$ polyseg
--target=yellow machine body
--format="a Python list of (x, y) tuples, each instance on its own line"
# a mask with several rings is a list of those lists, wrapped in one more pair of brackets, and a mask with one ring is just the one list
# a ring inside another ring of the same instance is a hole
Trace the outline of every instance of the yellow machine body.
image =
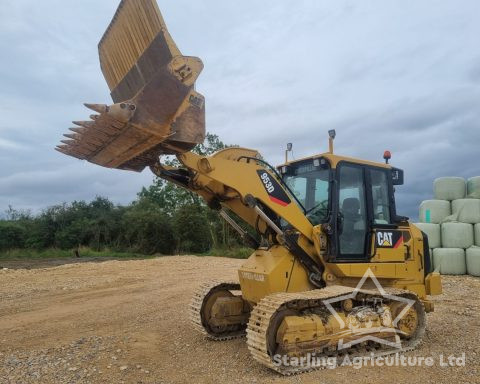
[[(440, 275), (435, 272), (425, 273), (424, 239), (420, 230), (412, 224), (405, 222), (399, 225), (397, 229), (403, 233), (403, 240), (397, 248), (377, 248), (373, 246), (367, 262), (346, 262), (338, 263), (330, 262), (325, 257), (328, 251), (328, 241), (320, 226), (312, 225), (298, 206), (292, 202), (285, 207), (272, 200), (257, 176), (264, 168), (253, 161), (242, 161), (242, 158), (255, 158), (258, 152), (240, 148), (229, 148), (209, 157), (202, 157), (192, 153), (184, 153), (178, 157), (188, 169), (196, 169), (191, 189), (202, 196), (209, 205), (214, 200), (220, 200), (222, 205), (234, 212), (252, 226), (256, 225), (259, 216), (243, 202), (247, 195), (253, 195), (266, 207), (291, 224), (300, 235), (298, 242), (306, 253), (318, 263), (324, 266), (323, 279), (327, 285), (342, 285), (355, 287), (369, 269), (383, 286), (398, 288), (415, 292), (425, 303), (427, 310), (433, 309), (433, 305), (427, 300), (427, 295), (436, 295), (441, 293)], [(281, 244), (281, 238), (279, 243), (267, 249), (257, 249), (238, 271), (244, 299), (256, 304), (262, 297), (275, 292), (297, 292), (315, 288), (310, 282), (306, 271), (291, 252)], [(390, 169), (389, 165), (344, 157), (326, 153), (310, 158), (325, 158), (332, 167), (343, 161), (362, 166)]]
[[(194, 325), (211, 338), (221, 340), (244, 335), (248, 324), (247, 340), (254, 359), (284, 374), (301, 372), (287, 367), (279, 368), (272, 363), (273, 354), (278, 351), (296, 354), (335, 348), (334, 344), (343, 337), (355, 341), (360, 335), (342, 327), (342, 323), (354, 324), (362, 330), (368, 330), (367, 324), (377, 326), (376, 338), (392, 340), (384, 328), (394, 314), (401, 313), (404, 307), (388, 298), (382, 301), (373, 290), (376, 284), (415, 303), (414, 307), (404, 311), (405, 318), (395, 324), (411, 349), (420, 340), (425, 328), (424, 312), (434, 310), (428, 296), (442, 293), (440, 275), (432, 271), (428, 251), (428, 238), (406, 218), (396, 214), (393, 185), (403, 184), (403, 171), (386, 164), (340, 156), (333, 153), (334, 131), (330, 132), (329, 152), (286, 163), (274, 168), (264, 161), (256, 150), (234, 147), (220, 151), (210, 156), (200, 156), (191, 150), (205, 138), (205, 99), (194, 87), (204, 65), (199, 58), (182, 55), (168, 32), (155, 0), (122, 0), (112, 21), (99, 44), (101, 69), (111, 91), (113, 104), (84, 104), (99, 114), (90, 115), (91, 120), (73, 122), (77, 125), (57, 149), (61, 153), (109, 168), (140, 171), (148, 166), (155, 175), (201, 196), (209, 207), (217, 210), (247, 240), (254, 250), (238, 271), (239, 282), (218, 282), (204, 285), (195, 295), (191, 306)], [(324, 300), (351, 293), (363, 281), (361, 298), (340, 303), (338, 317), (327, 315)], [(230, 211), (256, 231), (258, 238), (254, 238), (229, 216)], [(178, 167), (163, 165), (161, 159), (162, 155), (175, 155), (180, 163)]]
[[(400, 247), (394, 248), (379, 248), (371, 247), (372, 251), (368, 262), (360, 263), (332, 263), (322, 259), (322, 254), (326, 253), (326, 248), (322, 249), (318, 247), (315, 251), (315, 244), (319, 244), (321, 238), (325, 236), (322, 232), (320, 226), (312, 227), (310, 237), (311, 245), (307, 248), (314, 258), (323, 263), (325, 267), (323, 275), (327, 285), (343, 285), (355, 287), (369, 269), (383, 286), (404, 289), (414, 292), (425, 301), (427, 310), (433, 309), (433, 305), (427, 301), (426, 295), (436, 295), (441, 294), (441, 279), (439, 273), (433, 271), (425, 276), (423, 235), (420, 230), (411, 224), (398, 227), (402, 231), (408, 233), (408, 241), (404, 241)], [(313, 289), (303, 269), (288, 250), (278, 251), (281, 246), (270, 250), (258, 250), (253, 253), (248, 260), (239, 270), (239, 274), (243, 295), (246, 299), (255, 302), (265, 295), (278, 291), (293, 292), (303, 291), (308, 286)], [(329, 154), (322, 154), (312, 158), (324, 157), (329, 160), (332, 166), (336, 166), (340, 161), (346, 161), (357, 164), (369, 166), (389, 168), (386, 164), (360, 160)], [(302, 213), (298, 212), (287, 222), (296, 222), (296, 216), (301, 218)], [(373, 282), (366, 281), (367, 286)], [(278, 283), (271, 284), (272, 280)], [(373, 242), (376, 236), (372, 236)]]

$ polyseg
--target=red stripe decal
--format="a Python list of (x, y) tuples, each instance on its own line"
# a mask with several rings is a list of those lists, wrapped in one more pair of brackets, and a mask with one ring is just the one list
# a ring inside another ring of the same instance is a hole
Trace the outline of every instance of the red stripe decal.
[(276, 198), (272, 196), (269, 196), (272, 201), (282, 206), (287, 206), (289, 203), (283, 201)]
[(403, 235), (402, 235), (397, 242), (394, 247), (394, 249), (398, 248), (403, 242)]

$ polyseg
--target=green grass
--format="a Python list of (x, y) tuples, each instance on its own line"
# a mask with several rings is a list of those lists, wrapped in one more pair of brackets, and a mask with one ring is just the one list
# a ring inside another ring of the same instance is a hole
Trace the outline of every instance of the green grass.
[[(75, 257), (73, 250), (64, 250), (51, 248), (53, 249), (38, 250), (30, 249), (17, 249), (5, 251), (0, 251), (0, 259), (6, 260), (19, 259), (45, 259), (68, 258)], [(118, 252), (106, 249), (101, 251), (96, 251), (85, 247), (79, 248), (79, 253), (81, 257), (86, 257), (125, 258), (150, 258), (156, 255), (152, 256), (128, 252)]]
[[(64, 250), (53, 248), (43, 250), (27, 249), (16, 249), (4, 251), (0, 251), (0, 260), (26, 260), (30, 259), (34, 260), (49, 259), (71, 258), (75, 257), (73, 250)], [(82, 258), (100, 258), (129, 259), (138, 258), (143, 259), (164, 256), (159, 254), (151, 255), (147, 255), (131, 252), (120, 252), (107, 249), (100, 251), (96, 251), (86, 247), (81, 247), (78, 252)], [(232, 248), (216, 248), (199, 255), (202, 256), (214, 256), (241, 259), (246, 259), (252, 254), (253, 250), (245, 247), (236, 247)]]
[(237, 247), (233, 248), (216, 248), (212, 249), (204, 254), (206, 256), (214, 256), (232, 258), (243, 259), (247, 259), (253, 252), (254, 251), (250, 248), (244, 247)]

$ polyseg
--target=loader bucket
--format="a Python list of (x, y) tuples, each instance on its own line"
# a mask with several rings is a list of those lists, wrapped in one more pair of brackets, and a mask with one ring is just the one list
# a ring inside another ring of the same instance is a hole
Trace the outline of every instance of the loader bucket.
[(69, 138), (56, 148), (59, 152), (106, 167), (139, 171), (155, 163), (159, 155), (183, 153), (190, 150), (196, 145), (203, 142), (205, 135), (205, 116), (204, 97), (194, 90), (195, 82), (203, 68), (200, 58), (182, 56), (167, 29), (155, 0), (122, 0), (111, 22), (98, 46), (101, 70), (109, 87), (114, 104), (84, 104), (98, 114), (90, 115), (90, 120), (73, 122), (78, 127), (70, 128), (73, 133), (64, 135)]

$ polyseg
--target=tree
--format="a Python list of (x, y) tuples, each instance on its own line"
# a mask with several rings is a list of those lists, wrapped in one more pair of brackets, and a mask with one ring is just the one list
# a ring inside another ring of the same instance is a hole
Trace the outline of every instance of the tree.
[(193, 150), (193, 152), (203, 156), (209, 156), (223, 149), (230, 147), (234, 147), (237, 145), (227, 145), (223, 143), (220, 139), (218, 135), (207, 133), (205, 139), (203, 143), (197, 145)]
[(181, 207), (176, 211), (173, 219), (176, 238), (177, 252), (182, 253), (202, 253), (207, 251), (211, 248), (212, 242), (211, 234), (209, 228), (210, 228), (206, 213), (206, 207), (199, 204), (189, 204)]
[(18, 210), (14, 209), (10, 204), (5, 212), (5, 214), (7, 221), (21, 221), (30, 220), (32, 216), (31, 212), (28, 210)]
[(23, 248), (24, 244), (25, 236), (25, 230), (22, 226), (17, 223), (13, 222), (0, 222), (0, 250), (7, 250), (15, 248)]
[(172, 254), (175, 249), (175, 240), (173, 230), (170, 219), (162, 211), (157, 205), (147, 200), (143, 200), (132, 205), (124, 214), (122, 220), (122, 232), (120, 243), (123, 248), (147, 254), (161, 253), (164, 254)]
[[(156, 177), (151, 186), (142, 189), (138, 196), (140, 201), (147, 200), (156, 204), (169, 216), (173, 218), (177, 242), (177, 248), (179, 252), (204, 252), (212, 246), (217, 247), (226, 246), (231, 242), (229, 229), (216, 212), (207, 209), (202, 199), (197, 195), (160, 178)], [(230, 147), (222, 142), (217, 135), (207, 133), (205, 141), (194, 148), (193, 152), (203, 156), (209, 156), (220, 150)], [(181, 165), (176, 158), (172, 158), (164, 161), (168, 165), (177, 167)]]
[[(147, 188), (144, 187), (138, 195), (139, 200), (145, 199), (153, 202), (160, 206), (169, 216), (173, 216), (177, 209), (183, 206), (191, 204), (198, 204), (202, 201), (198, 196), (163, 179), (155, 177), (153, 183)], [(204, 143), (197, 145), (192, 152), (205, 156), (209, 156), (218, 151), (229, 147), (221, 141), (217, 135), (207, 133)], [(181, 163), (175, 158), (170, 158), (165, 161), (166, 165), (179, 167)]]

